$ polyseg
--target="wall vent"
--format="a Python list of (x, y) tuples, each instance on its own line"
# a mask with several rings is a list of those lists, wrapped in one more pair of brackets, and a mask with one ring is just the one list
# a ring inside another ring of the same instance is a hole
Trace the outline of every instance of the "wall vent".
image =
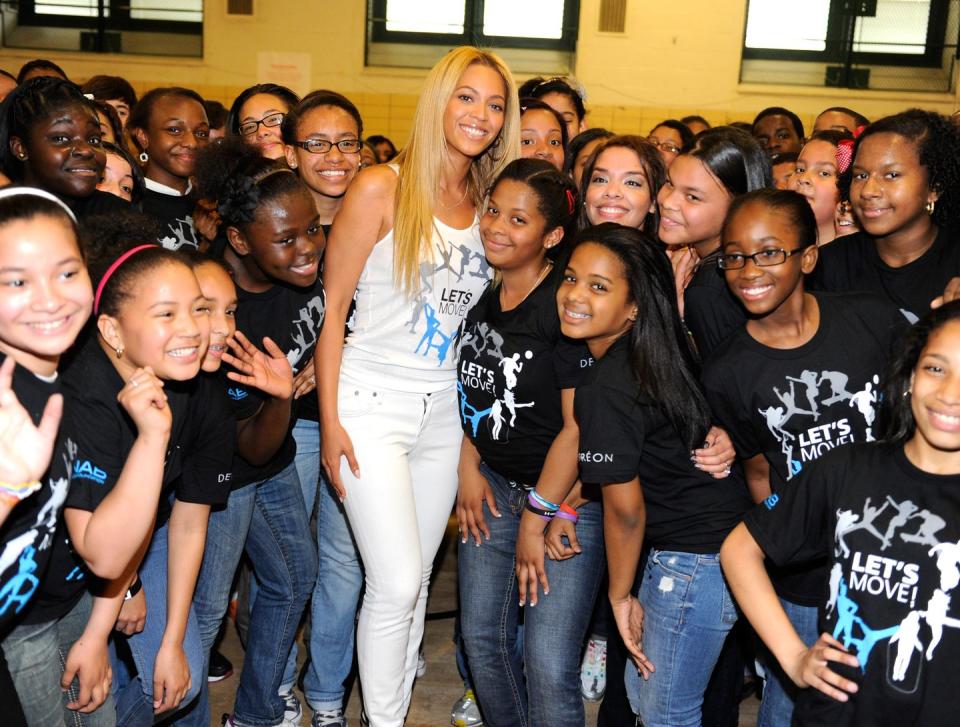
[(227, 5), (227, 15), (253, 15), (253, 0), (228, 0)]
[(625, 27), (627, 0), (601, 0), (600, 5), (598, 32), (602, 32), (621, 33), (625, 32)]

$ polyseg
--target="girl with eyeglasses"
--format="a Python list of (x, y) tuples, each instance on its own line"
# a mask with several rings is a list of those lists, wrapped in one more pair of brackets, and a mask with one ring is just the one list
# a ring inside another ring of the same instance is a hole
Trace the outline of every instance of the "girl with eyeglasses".
[(228, 133), (238, 136), (246, 143), (257, 148), (264, 157), (271, 159), (284, 159), (284, 146), (281, 129), (284, 117), (300, 100), (296, 93), (285, 87), (271, 83), (254, 85), (243, 91), (234, 101), (229, 111), (226, 126)]
[[(352, 667), (355, 621), (363, 580), (359, 558), (342, 505), (326, 479), (321, 479), (319, 413), (312, 383), (315, 368), (312, 359), (297, 376), (309, 379), (298, 390), (297, 422), (292, 432), (297, 444), (296, 461), (308, 515), (313, 513), (316, 506), (319, 567), (311, 601), (311, 617), (315, 626), (310, 630), (309, 667), (305, 674), (303, 688), (308, 703), (322, 724), (336, 725), (335, 719), (342, 716), (346, 682)], [(320, 90), (309, 94), (287, 114), (282, 127), (287, 161), (310, 191), (319, 212), (319, 219), (325, 233), (329, 232), (343, 204), (345, 194), (360, 169), (360, 151), (363, 128), (359, 111), (349, 99), (334, 91)], [(291, 695), (296, 675), (297, 648), (293, 645), (280, 691)]]
[(143, 96), (132, 109), (127, 126), (137, 148), (145, 180), (145, 190), (141, 204), (143, 213), (155, 219), (160, 226), (158, 243), (171, 250), (200, 248), (202, 238), (195, 227), (194, 214), (196, 203), (191, 180), (195, 170), (197, 154), (209, 142), (209, 127), (202, 99), (195, 91), (180, 87), (155, 88)]
[(660, 153), (665, 165), (668, 167), (685, 146), (692, 142), (695, 136), (685, 124), (674, 119), (668, 119), (656, 125), (648, 135), (647, 140), (657, 148)]
[[(781, 498), (810, 464), (834, 448), (874, 440), (878, 381), (893, 344), (906, 328), (906, 322), (893, 305), (876, 295), (851, 293), (809, 293), (803, 281), (818, 261), (816, 216), (804, 197), (794, 192), (764, 189), (743, 195), (732, 203), (723, 230), (723, 249), (717, 261), (729, 288), (750, 317), (746, 324), (722, 343), (705, 365), (703, 377), (707, 398), (720, 423), (727, 429), (742, 460), (753, 500), (757, 503)], [(809, 647), (816, 639), (820, 586), (827, 578), (824, 559), (807, 567), (770, 571), (778, 596), (795, 630)], [(765, 653), (766, 679), (758, 721), (760, 727), (789, 727), (795, 691), (774, 660)]]

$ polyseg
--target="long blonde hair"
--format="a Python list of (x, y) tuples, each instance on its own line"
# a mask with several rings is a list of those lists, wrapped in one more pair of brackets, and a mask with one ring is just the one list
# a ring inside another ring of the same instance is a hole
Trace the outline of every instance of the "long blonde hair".
[(482, 64), (495, 70), (504, 81), (506, 95), (503, 127), (494, 142), (472, 162), (467, 180), (469, 196), (478, 209), (482, 204), (488, 188), (507, 164), (518, 156), (520, 139), (517, 89), (509, 68), (496, 54), (469, 46), (462, 46), (452, 50), (434, 66), (428, 75), (415, 112), (410, 138), (397, 159), (400, 171), (395, 201), (394, 230), (394, 276), (397, 286), (413, 297), (420, 288), (419, 267), (432, 242), (435, 228), (433, 214), (439, 193), (438, 183), (449, 154), (443, 129), (444, 111), (464, 72), (473, 64)]

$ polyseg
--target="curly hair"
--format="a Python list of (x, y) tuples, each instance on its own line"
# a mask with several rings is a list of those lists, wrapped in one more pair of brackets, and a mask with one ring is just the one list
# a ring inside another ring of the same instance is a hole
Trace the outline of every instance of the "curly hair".
[(262, 157), (257, 149), (246, 144), (237, 137), (230, 137), (217, 144), (207, 146), (199, 153), (195, 172), (198, 183), (198, 192), (201, 198), (217, 203), (217, 211), (225, 226), (241, 228), (253, 221), (260, 206), (265, 203), (295, 192), (309, 192), (297, 175), (283, 162)]
[[(960, 141), (960, 129), (946, 116), (930, 111), (914, 108), (900, 113), (882, 118), (867, 127), (856, 141), (854, 161), (865, 139), (880, 133), (893, 133), (905, 138), (916, 146), (920, 165), (926, 169), (928, 176), (928, 187), (939, 195), (932, 216), (933, 223), (941, 228), (953, 228), (960, 220)], [(849, 186), (849, 179), (844, 179), (844, 184)]]

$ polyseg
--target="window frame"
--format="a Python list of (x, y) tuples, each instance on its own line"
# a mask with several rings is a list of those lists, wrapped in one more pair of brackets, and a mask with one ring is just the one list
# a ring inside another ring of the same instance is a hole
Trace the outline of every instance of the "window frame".
[(170, 33), (203, 36), (203, 23), (181, 21), (136, 19), (131, 17), (130, 3), (126, 0), (105, 0), (104, 5), (109, 8), (109, 15), (102, 17), (89, 17), (61, 14), (36, 13), (36, 0), (20, 0), (19, 7), (18, 24), (24, 26), (58, 27), (103, 32), (143, 32)]
[(563, 22), (562, 34), (559, 39), (545, 38), (524, 38), (509, 36), (488, 36), (483, 33), (484, 0), (464, 0), (464, 31), (460, 33), (431, 33), (400, 31), (387, 31), (386, 26), (387, 0), (368, 0), (367, 9), (368, 42), (453, 46), (466, 45), (495, 48), (514, 48), (555, 50), (571, 52), (575, 51), (579, 28), (580, 0), (563, 0)]
[(748, 0), (742, 47), (742, 60), (770, 60), (849, 64), (859, 66), (885, 66), (939, 68), (943, 66), (943, 52), (949, 46), (946, 37), (950, 0), (930, 0), (930, 6), (924, 50), (923, 54), (877, 53), (848, 50), (844, 47), (858, 17), (843, 13), (845, 3), (849, 5), (849, 0), (831, 0), (825, 39), (826, 47), (823, 51), (814, 51), (759, 48), (749, 48), (746, 44), (746, 28), (749, 17), (749, 0)]

